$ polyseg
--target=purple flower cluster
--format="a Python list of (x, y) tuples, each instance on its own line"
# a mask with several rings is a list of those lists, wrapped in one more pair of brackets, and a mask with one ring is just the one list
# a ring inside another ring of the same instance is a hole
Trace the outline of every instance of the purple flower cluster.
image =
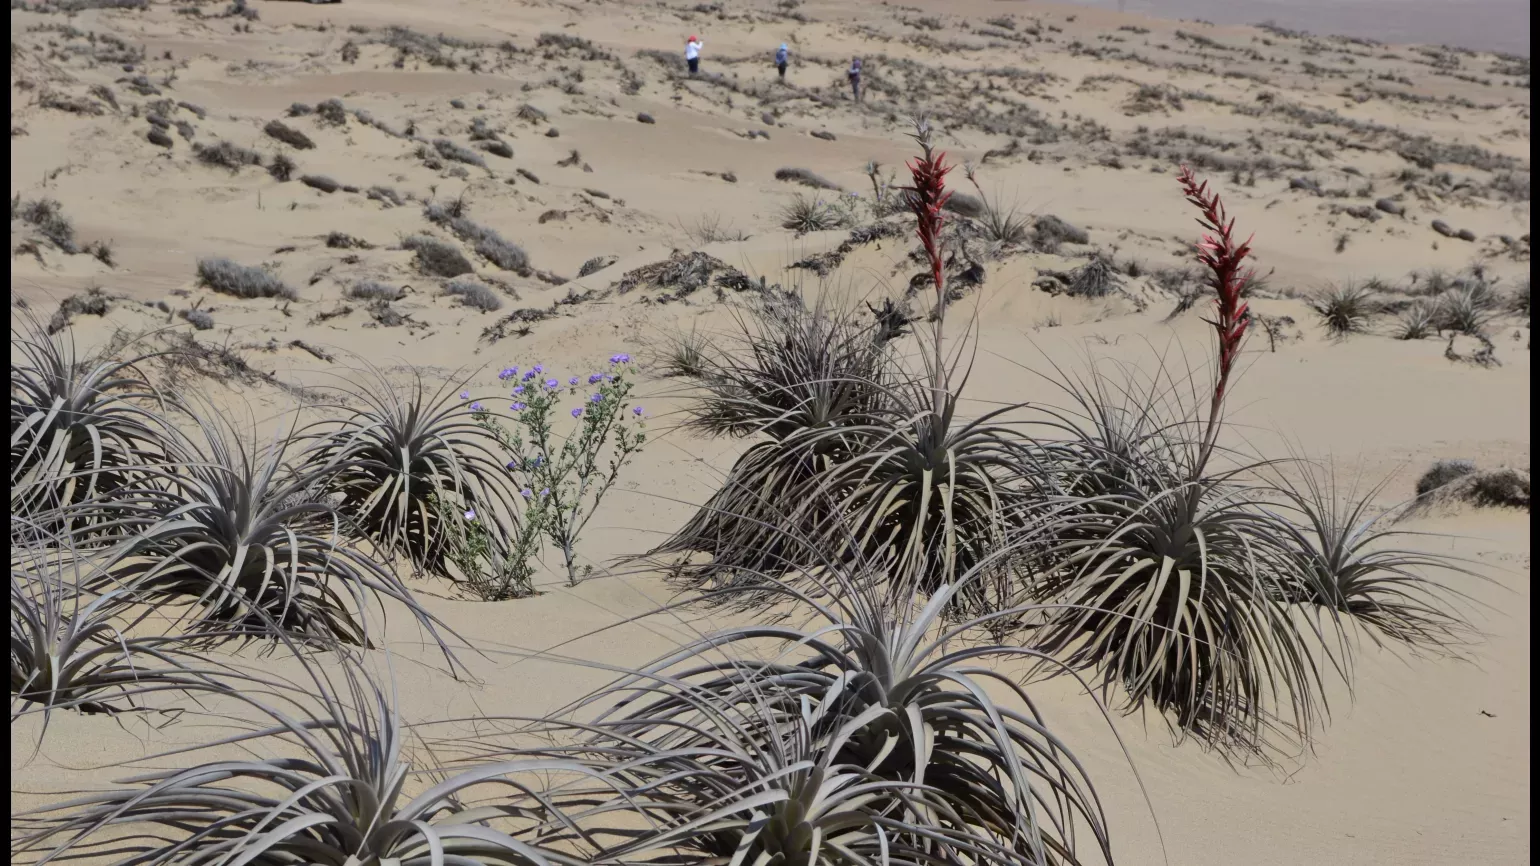
[(519, 375), (519, 368), (516, 366), (512, 366), (501, 370), (498, 376), (500, 381), (505, 381)]
[(609, 359), (611, 364), (614, 365), (629, 363), (631, 359), (630, 354), (621, 353), (614, 355)]

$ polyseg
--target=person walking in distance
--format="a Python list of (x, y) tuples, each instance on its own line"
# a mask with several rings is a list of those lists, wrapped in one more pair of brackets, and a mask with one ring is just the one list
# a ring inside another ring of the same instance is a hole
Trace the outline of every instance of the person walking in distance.
[(862, 63), (861, 58), (857, 57), (853, 59), (847, 74), (849, 80), (852, 88), (853, 100), (858, 103), (861, 101), (861, 83)]
[(698, 36), (692, 35), (688, 39), (685, 51), (685, 55), (689, 72), (693, 76), (698, 72), (699, 66), (699, 57), (702, 44)]
[(784, 83), (789, 59), (789, 50), (786, 43), (781, 43), (775, 54), (775, 64), (779, 75), (779, 79)]

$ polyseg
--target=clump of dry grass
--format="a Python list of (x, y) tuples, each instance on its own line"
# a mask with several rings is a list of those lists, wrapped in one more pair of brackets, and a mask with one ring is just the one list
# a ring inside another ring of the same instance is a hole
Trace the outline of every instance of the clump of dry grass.
[(109, 268), (116, 268), (116, 262), (113, 242), (109, 240), (96, 240), (87, 243), (83, 248), (84, 252), (90, 255)]
[(321, 122), (334, 126), (345, 126), (347, 118), (347, 112), (342, 102), (334, 97), (319, 103), (315, 109), (315, 113)]
[(453, 245), (426, 235), (415, 235), (402, 240), (402, 248), (416, 252), (416, 265), (422, 272), (436, 276), (452, 278), (475, 272), (474, 267), (459, 249)]
[(776, 170), (774, 177), (778, 180), (794, 183), (817, 189), (837, 191), (842, 189), (840, 186), (807, 169), (790, 167), (784, 167)]
[(616, 256), (610, 255), (601, 255), (586, 260), (579, 268), (577, 276), (581, 278), (597, 272), (612, 265), (618, 260)]
[(468, 206), (463, 198), (447, 205), (431, 203), (424, 208), (424, 215), (429, 221), (447, 228), (463, 241), (471, 244), (475, 252), (503, 269), (516, 272), (529, 271), (530, 265), (527, 253), (518, 245), (508, 241), (493, 229), (473, 221), (465, 216)]
[(1474, 462), (1462, 459), (1440, 460), (1420, 477), (1416, 484), (1416, 493), (1420, 498), (1460, 478), (1476, 472), (1477, 468)]
[(486, 164), (484, 159), (475, 151), (444, 138), (439, 138), (432, 142), (433, 149), (442, 157), (449, 160), (485, 168)]
[(1100, 255), (1093, 255), (1087, 263), (1072, 273), (1067, 288), (1067, 294), (1079, 297), (1102, 298), (1111, 294), (1117, 289), (1119, 276), (1110, 258)]
[(302, 132), (289, 126), (281, 121), (275, 119), (268, 122), (263, 129), (264, 133), (277, 140), (301, 150), (315, 149), (315, 142)]
[(80, 315), (105, 316), (110, 310), (110, 298), (98, 287), (93, 287), (82, 293), (72, 294), (61, 301), (48, 326), (47, 333), (53, 335), (70, 326), (74, 317)]
[(63, 252), (73, 254), (79, 251), (73, 223), (64, 213), (62, 206), (57, 200), (46, 198), (28, 201), (21, 200), (19, 192), (11, 199), (11, 219), (18, 219), (35, 227), (41, 235)]
[(359, 300), (376, 300), (395, 301), (404, 296), (405, 292), (402, 288), (372, 280), (361, 280), (348, 287), (345, 292), (347, 297)]
[(328, 176), (307, 174), (300, 177), (300, 182), (306, 186), (327, 194), (333, 193), (340, 189), (342, 185), (334, 179)]
[(478, 146), (483, 150), (496, 156), (507, 159), (512, 159), (514, 155), (513, 147), (505, 142), (500, 140), (490, 140), (480, 142)]
[(1530, 477), (1528, 471), (1506, 467), (1488, 470), (1479, 469), (1472, 461), (1457, 459), (1438, 461), (1417, 480), (1416, 487), (1417, 501), (1407, 512), (1408, 516), (1438, 507), (1459, 504), (1489, 508), (1516, 508), (1526, 510), (1530, 509)]
[(1032, 229), (1032, 240), (1035, 247), (1043, 252), (1054, 252), (1063, 243), (1082, 244), (1089, 244), (1089, 236), (1087, 232), (1051, 214), (1046, 214), (1034, 218)]
[(286, 182), (291, 180), (298, 167), (294, 160), (285, 154), (278, 154), (273, 159), (268, 167), (269, 175), (280, 182)]
[(488, 287), (478, 282), (467, 280), (452, 280), (444, 286), (444, 293), (457, 299), (461, 305), (471, 307), (484, 312), (496, 311), (502, 307), (503, 303), (500, 297)]
[(200, 162), (206, 165), (227, 168), (233, 172), (247, 166), (257, 166), (262, 164), (262, 156), (256, 151), (223, 140), (211, 145), (194, 145), (194, 150)]
[(388, 207), (402, 206), (405, 202), (402, 196), (393, 188), (378, 185), (370, 187), (367, 191), (367, 197), (371, 200), (380, 201)]
[(183, 309), (178, 312), (178, 316), (191, 325), (196, 331), (211, 330), (215, 325), (215, 321), (209, 312), (197, 309)]
[(353, 236), (343, 232), (334, 230), (325, 237), (325, 244), (328, 248), (337, 249), (373, 249), (373, 245), (367, 241)]
[(244, 266), (224, 257), (210, 257), (198, 259), (197, 270), (200, 282), (213, 291), (242, 298), (269, 298), (274, 297), (297, 301), (298, 293), (280, 279), (263, 268)]

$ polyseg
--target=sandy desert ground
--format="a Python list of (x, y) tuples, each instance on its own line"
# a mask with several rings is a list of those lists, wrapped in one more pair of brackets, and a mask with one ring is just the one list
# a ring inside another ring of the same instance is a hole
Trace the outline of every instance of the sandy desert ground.
[[(418, 583), (425, 605), (488, 653), (467, 662), (477, 684), (445, 678), (404, 616), (389, 620), (402, 712), (411, 720), (503, 713), (537, 716), (600, 683), (604, 672), (521, 655), (560, 643), (567, 656), (624, 664), (666, 651), (679, 633), (710, 627), (704, 617), (612, 626), (670, 597), (659, 575), (612, 567), (680, 526), (745, 445), (677, 429), (688, 390), (646, 366), (668, 335), (726, 329), (736, 297), (763, 281), (865, 303), (912, 303), (913, 237), (851, 235), (912, 153), (910, 117), (927, 115), (951, 161), (973, 165), (987, 205), (1016, 211), (1031, 227), (1016, 244), (977, 237), (953, 251), (976, 347), (969, 406), (1055, 400), (1055, 388), (1038, 373), (1102, 358), (1148, 366), (1160, 355), (1204, 365), (1212, 338), (1191, 254), (1197, 228), (1175, 178), (1184, 163), (1214, 184), (1255, 249), (1254, 323), (1233, 408), (1237, 434), (1266, 456), (1308, 453), (1364, 479), (1390, 478), (1375, 504), (1393, 508), (1435, 460), (1467, 459), (1484, 468), (1529, 467), (1529, 58), (1149, 18), (1040, 2), (790, 0), (741, 3), (349, 0), (343, 4), (169, 2), (125, 10), (66, 0), (11, 5), (12, 324), (35, 314), (85, 349), (143, 339), (196, 357), (157, 373), (265, 432), (356, 359), (397, 370), (413, 364), (437, 383), (474, 369), (477, 394), (494, 392), (499, 367), (543, 363), (564, 376), (598, 369), (617, 351), (644, 359), (639, 395), (653, 438), (596, 517), (581, 551), (594, 573), (573, 589), (548, 556), (535, 598), (481, 603), (445, 583)], [(1118, 717), (1115, 738), (1092, 701), (1063, 679), (1034, 691), (1059, 737), (1073, 744), (1104, 800), (1120, 864), (1519, 864), (1530, 860), (1530, 541), (1528, 508), (1441, 508), (1407, 523), (1439, 550), (1469, 558), (1487, 579), (1466, 581), (1484, 637), (1464, 662), (1365, 648), (1352, 701), (1340, 687), (1314, 755), (1280, 768), (1233, 766), (1190, 743), (1174, 746), (1159, 721)], [(12, 721), (12, 811), (103, 781), (101, 765), (182, 743), (190, 730), (60, 713), (29, 760), (37, 718)], [(1476, 281), (1492, 290), (1479, 327), (1399, 340), (1408, 308)], [(403, 242), (424, 234), (462, 249), (494, 310), (464, 306)], [(215, 256), (263, 269), (297, 291), (296, 300), (230, 297), (200, 281), (198, 261)], [(1347, 284), (1366, 288), (1374, 313), (1346, 334), (1331, 334), (1311, 305)], [(709, 282), (660, 285), (653, 264), (702, 252)], [(453, 207), (523, 252), (511, 259), (427, 209)], [(798, 196), (831, 228), (800, 233), (783, 225)], [(1087, 297), (1076, 278), (1096, 262), (1109, 266), (1111, 291)], [(865, 58), (865, 100), (852, 102), (843, 71), (853, 55)], [(684, 73), (684, 39), (703, 38), (701, 75)], [(391, 286), (395, 301), (357, 297), (365, 280)], [(782, 41), (793, 58), (783, 85), (770, 59)], [(958, 169), (957, 192), (979, 197)]]

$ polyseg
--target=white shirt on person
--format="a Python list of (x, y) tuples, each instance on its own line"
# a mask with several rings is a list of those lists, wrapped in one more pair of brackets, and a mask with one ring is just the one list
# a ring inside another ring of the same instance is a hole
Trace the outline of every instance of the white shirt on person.
[(697, 41), (687, 42), (685, 53), (686, 60), (692, 60), (698, 58), (703, 43)]

